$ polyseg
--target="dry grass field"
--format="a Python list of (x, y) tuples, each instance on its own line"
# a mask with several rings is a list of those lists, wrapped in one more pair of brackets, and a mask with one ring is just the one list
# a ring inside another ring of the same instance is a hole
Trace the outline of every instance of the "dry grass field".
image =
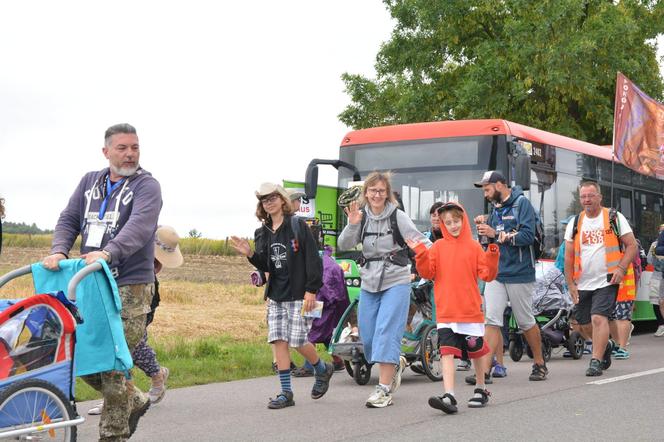
[[(266, 335), (265, 314), (263, 303), (263, 290), (248, 284), (252, 268), (245, 258), (232, 256), (213, 256), (185, 255), (185, 265), (177, 269), (166, 269), (159, 274), (161, 303), (150, 329), (151, 337), (166, 344), (181, 340), (225, 336), (233, 340), (255, 342), (264, 340)], [(48, 253), (48, 249), (5, 247), (0, 256), (0, 274), (39, 260)], [(0, 298), (20, 298), (33, 294), (32, 283), (30, 276), (24, 276), (8, 284), (0, 290)]]

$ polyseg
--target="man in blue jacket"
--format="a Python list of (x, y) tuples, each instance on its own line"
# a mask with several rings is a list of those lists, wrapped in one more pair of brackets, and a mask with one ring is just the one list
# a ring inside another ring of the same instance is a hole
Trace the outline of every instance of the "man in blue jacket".
[[(42, 264), (47, 269), (57, 271), (61, 260), (66, 259), (77, 237), (81, 235), (81, 257), (88, 265), (100, 259), (106, 260), (117, 283), (122, 304), (121, 314), (126, 342), (131, 352), (145, 333), (146, 316), (151, 310), (150, 306), (154, 293), (154, 236), (162, 203), (160, 186), (156, 179), (139, 166), (140, 150), (136, 129), (128, 124), (117, 124), (106, 129), (104, 146), (102, 150), (110, 165), (101, 171), (89, 172), (83, 177), (60, 216), (55, 229), (50, 255), (43, 259)], [(135, 385), (126, 382), (124, 372), (110, 371), (83, 377), (86, 382), (102, 393), (105, 405), (100, 420), (100, 441), (125, 441), (135, 430), (139, 419), (148, 409), (151, 401)]]
[(499, 244), (500, 256), (498, 275), (494, 281), (487, 283), (484, 291), (486, 324), (485, 338), (498, 363), (503, 367), (503, 339), (501, 331), (503, 324), (503, 313), (509, 301), (518, 326), (522, 331), (533, 353), (534, 361), (529, 379), (533, 381), (545, 380), (548, 373), (541, 351), (541, 336), (532, 311), (532, 300), (535, 282), (535, 262), (532, 246), (535, 238), (536, 218), (534, 208), (518, 186), (513, 189), (508, 187), (505, 177), (498, 171), (487, 171), (479, 182), (473, 184), (482, 188), (485, 198), (496, 206), (487, 217), (482, 215), (475, 218), (478, 234), (486, 236)]

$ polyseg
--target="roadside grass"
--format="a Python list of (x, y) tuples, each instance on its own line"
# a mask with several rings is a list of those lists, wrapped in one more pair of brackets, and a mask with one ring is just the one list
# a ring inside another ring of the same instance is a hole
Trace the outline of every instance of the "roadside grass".
[[(185, 265), (178, 269), (169, 269), (160, 274), (160, 289), (161, 303), (156, 313), (154, 322), (148, 329), (150, 345), (155, 349), (159, 363), (171, 370), (167, 388), (173, 388), (252, 378), (271, 375), (272, 351), (266, 342), (267, 330), (263, 293), (263, 289), (242, 282), (247, 281), (252, 268), (243, 257), (185, 255)], [(8, 247), (5, 242), (0, 260), (0, 274), (38, 260), (47, 254), (48, 248)], [(24, 276), (10, 282), (0, 290), (0, 298), (14, 299), (26, 297), (34, 293), (31, 276)], [(77, 378), (76, 393), (77, 399), (81, 401), (99, 398), (99, 394), (81, 380)], [(149, 390), (150, 381), (140, 369), (134, 368), (132, 373), (138, 386), (145, 391)], [(323, 347), (318, 345), (318, 353), (327, 361), (332, 360)], [(292, 350), (293, 361), (298, 365), (302, 364), (304, 358)]]
[[(154, 342), (150, 339), (150, 345), (155, 349), (160, 365), (168, 367), (170, 372), (167, 388), (174, 388), (254, 378), (273, 375), (271, 367), (272, 352), (264, 337), (249, 342), (239, 342), (229, 336), (196, 339), (172, 338), (159, 342)], [(101, 398), (101, 395), (78, 378), (76, 388), (77, 401), (83, 401)], [(139, 369), (135, 367), (131, 372), (138, 387), (146, 393), (150, 387), (150, 379)], [(320, 344), (317, 349), (320, 356), (327, 361), (331, 360), (324, 347)], [(292, 350), (292, 358), (299, 367), (303, 362), (303, 357)], [(275, 384), (279, 381), (275, 377)]]
[[(231, 247), (229, 239), (219, 240), (203, 238), (180, 238), (179, 245), (182, 253), (189, 255), (231, 256), (237, 256), (235, 250)], [(3, 245), (7, 247), (28, 248), (49, 248), (51, 245), (53, 234), (25, 234), (5, 233), (3, 236)], [(78, 238), (71, 250), (79, 250), (80, 246), (80, 238)], [(248, 241), (253, 245), (253, 238)]]

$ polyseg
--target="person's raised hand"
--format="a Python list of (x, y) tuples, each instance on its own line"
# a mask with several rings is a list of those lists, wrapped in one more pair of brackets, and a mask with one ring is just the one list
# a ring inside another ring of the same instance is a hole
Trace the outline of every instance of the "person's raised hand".
[(357, 224), (361, 223), (363, 214), (360, 209), (358, 201), (353, 201), (348, 207), (344, 208), (344, 210), (348, 218), (349, 224)]
[(248, 240), (234, 236), (230, 237), (231, 246), (239, 253), (247, 257), (251, 257), (253, 254)]

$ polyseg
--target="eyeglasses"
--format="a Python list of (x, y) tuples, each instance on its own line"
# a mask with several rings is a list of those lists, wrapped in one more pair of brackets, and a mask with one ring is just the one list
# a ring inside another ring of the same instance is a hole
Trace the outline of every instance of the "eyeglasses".
[(586, 199), (591, 199), (596, 197), (600, 194), (587, 194), (583, 195), (579, 195), (579, 197), (581, 200)]
[(261, 198), (260, 201), (263, 204), (273, 203), (279, 199), (279, 195), (273, 194), (272, 195), (268, 195)]
[(381, 195), (386, 195), (387, 191), (386, 189), (379, 189), (369, 188), (368, 190), (367, 188), (367, 193), (371, 195), (378, 195), (383, 196)]

